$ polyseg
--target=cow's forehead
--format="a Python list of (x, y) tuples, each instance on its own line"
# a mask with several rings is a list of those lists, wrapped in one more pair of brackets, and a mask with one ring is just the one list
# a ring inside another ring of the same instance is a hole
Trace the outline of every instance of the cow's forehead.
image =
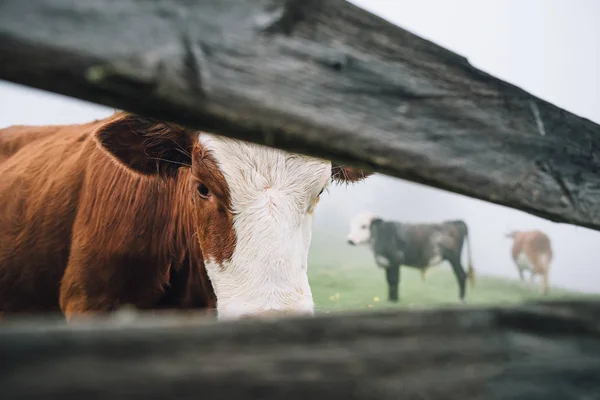
[(360, 213), (355, 216), (352, 222), (356, 225), (361, 224), (367, 223), (374, 219), (375, 215), (370, 212), (367, 211)]
[(313, 157), (291, 153), (278, 149), (207, 133), (199, 133), (198, 138), (199, 144), (213, 155), (222, 172), (228, 181), (240, 179), (240, 175), (244, 175), (244, 181), (253, 180), (253, 175), (267, 185), (275, 185), (303, 187), (318, 186), (325, 186), (331, 177), (331, 165), (329, 161)]

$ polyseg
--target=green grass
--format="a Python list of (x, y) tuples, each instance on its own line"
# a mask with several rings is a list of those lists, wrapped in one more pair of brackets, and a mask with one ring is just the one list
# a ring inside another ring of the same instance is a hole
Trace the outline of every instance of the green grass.
[[(457, 306), (462, 304), (458, 298), (458, 285), (449, 265), (444, 264), (430, 268), (423, 284), (418, 270), (407, 267), (401, 267), (400, 299), (398, 303), (387, 302), (387, 286), (384, 270), (376, 266), (371, 253), (365, 248), (347, 246), (340, 234), (333, 231), (320, 231), (313, 239), (309, 256), (309, 277), (312, 291), (317, 310), (329, 311), (372, 310), (387, 308), (427, 308), (439, 306)], [(522, 282), (517, 279), (498, 278), (477, 273), (475, 288), (467, 285), (466, 298), (467, 305), (502, 305), (515, 304), (533, 300), (546, 300), (600, 298), (600, 296), (587, 294), (552, 287), (549, 296), (544, 296), (541, 292), (539, 283), (535, 286), (527, 282)]]
[[(449, 266), (443, 265), (429, 269), (426, 282), (422, 283), (420, 273), (414, 269), (401, 267), (400, 301), (396, 304), (387, 302), (387, 286), (384, 271), (370, 263), (363, 267), (355, 266), (337, 266), (317, 265), (313, 263), (309, 269), (309, 277), (316, 306), (319, 311), (378, 309), (392, 307), (429, 307), (458, 305), (458, 286)], [(538, 287), (526, 282), (478, 275), (475, 288), (467, 287), (466, 302), (471, 305), (502, 305), (519, 303), (530, 300), (580, 298), (593, 296), (561, 289), (553, 288), (547, 297), (542, 294)]]

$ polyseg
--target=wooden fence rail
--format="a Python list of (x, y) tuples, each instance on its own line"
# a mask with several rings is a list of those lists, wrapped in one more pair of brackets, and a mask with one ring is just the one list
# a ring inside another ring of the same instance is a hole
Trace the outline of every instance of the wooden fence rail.
[(454, 309), (384, 312), (359, 315), (346, 314), (261, 322), (210, 323), (183, 316), (172, 316), (159, 319), (147, 317), (116, 323), (114, 318), (68, 327), (58, 323), (10, 323), (0, 331), (0, 389), (3, 399), (184, 399), (193, 398), (234, 400), (248, 398), (266, 400), (347, 399), (426, 399), (537, 400), (600, 399), (600, 305), (587, 303), (541, 303), (514, 308)]
[(0, 6), (0, 79), (6, 80), (173, 121), (209, 131), (363, 167), (533, 213), (549, 219), (600, 229), (600, 126), (573, 115), (472, 67), (467, 60), (342, 0), (159, 0), (144, 2), (136, 0), (3, 0)]

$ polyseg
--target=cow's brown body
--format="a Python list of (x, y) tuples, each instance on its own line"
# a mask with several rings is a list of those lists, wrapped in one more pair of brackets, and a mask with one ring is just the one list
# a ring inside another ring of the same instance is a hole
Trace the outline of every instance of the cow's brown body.
[(15, 126), (0, 131), (0, 312), (57, 311), (73, 312), (92, 310), (113, 310), (128, 302), (142, 309), (166, 307), (209, 307), (214, 305), (214, 295), (203, 268), (197, 241), (193, 240), (192, 210), (183, 197), (190, 194), (189, 180), (184, 176), (190, 169), (180, 168), (177, 178), (165, 180), (158, 177), (134, 174), (114, 162), (106, 152), (96, 145), (91, 133), (105, 120), (81, 125), (34, 127)]
[(542, 287), (545, 294), (549, 293), (549, 269), (553, 256), (551, 242), (548, 236), (539, 230), (531, 231), (517, 231), (509, 233), (507, 236), (513, 238), (513, 245), (511, 254), (519, 273), (521, 281), (525, 279), (524, 272), (529, 270), (530, 276), (532, 283), (537, 275), (541, 276), (542, 280)]

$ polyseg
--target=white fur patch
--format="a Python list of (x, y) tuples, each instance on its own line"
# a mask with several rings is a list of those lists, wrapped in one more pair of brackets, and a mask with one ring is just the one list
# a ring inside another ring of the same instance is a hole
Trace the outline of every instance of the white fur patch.
[(436, 255), (430, 259), (428, 263), (428, 266), (433, 266), (437, 265), (441, 263), (443, 259), (440, 255)]
[(313, 313), (314, 305), (308, 280), (307, 267), (308, 252), (311, 240), (312, 216), (309, 211), (319, 193), (331, 180), (331, 165), (329, 161), (288, 153), (280, 150), (202, 133), (198, 140), (215, 158), (230, 190), (234, 229), (237, 237), (236, 245), (232, 258), (221, 265), (216, 264), (210, 254), (204, 254), (207, 271), (217, 295), (217, 310), (219, 318), (224, 319), (270, 311), (286, 311), (309, 314)]
[(542, 266), (547, 270), (549, 269), (550, 259), (550, 255), (545, 253), (541, 255), (539, 259)]
[(369, 243), (370, 239), (370, 226), (372, 221), (376, 218), (375, 214), (368, 212), (362, 212), (353, 218), (350, 223), (350, 228), (349, 232), (347, 236), (347, 240), (352, 242), (356, 245), (364, 244)]
[(530, 260), (526, 253), (520, 252), (517, 256), (517, 262), (516, 262), (519, 268), (523, 270), (534, 270), (533, 265)]
[(382, 256), (378, 255), (376, 255), (375, 258), (378, 265), (382, 267), (389, 267), (390, 264), (388, 259)]

